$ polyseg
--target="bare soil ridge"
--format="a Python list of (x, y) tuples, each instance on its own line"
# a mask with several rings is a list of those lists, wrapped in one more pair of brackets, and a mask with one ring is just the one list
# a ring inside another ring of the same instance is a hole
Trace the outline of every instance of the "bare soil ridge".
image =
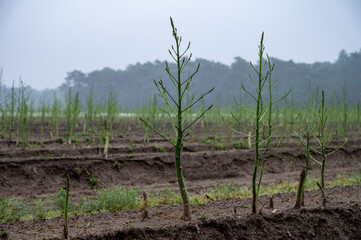
[[(94, 215), (78, 216), (69, 219), (69, 232), (72, 239), (84, 240), (97, 239), (199, 239), (358, 239), (361, 234), (361, 186), (354, 186), (350, 187), (338, 187), (326, 190), (330, 200), (326, 208), (321, 208), (320, 191), (305, 192), (306, 207), (300, 210), (293, 210), (295, 199), (295, 194), (277, 194), (273, 196), (275, 205), (273, 210), (268, 207), (269, 196), (264, 196), (260, 198), (261, 205), (265, 204), (261, 214), (254, 215), (250, 214), (251, 199), (238, 199), (220, 200), (192, 207), (192, 221), (180, 221), (182, 210), (180, 206), (154, 207), (149, 209), (150, 217), (144, 221), (141, 221), (141, 212), (133, 210), (115, 213), (103, 213)], [(9, 239), (62, 239), (62, 219), (58, 218), (50, 220), (38, 220), (30, 222), (18, 222), (1, 224), (0, 228), (9, 234)]]

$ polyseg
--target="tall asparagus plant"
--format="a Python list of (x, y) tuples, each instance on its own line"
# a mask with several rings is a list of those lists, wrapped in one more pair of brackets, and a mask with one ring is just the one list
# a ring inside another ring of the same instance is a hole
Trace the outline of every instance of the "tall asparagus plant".
[[(183, 214), (182, 218), (185, 220), (191, 220), (190, 209), (189, 211), (190, 205), (186, 187), (183, 176), (181, 157), (182, 153), (184, 139), (189, 133), (186, 131), (212, 107), (212, 105), (202, 112), (193, 120), (186, 124), (186, 118), (188, 115), (190, 109), (206, 95), (210, 93), (214, 88), (205, 93), (201, 94), (201, 96), (195, 100), (193, 94), (192, 101), (186, 104), (185, 94), (190, 88), (190, 84), (193, 80), (193, 76), (199, 71), (199, 64), (194, 72), (189, 77), (184, 80), (181, 79), (181, 75), (191, 58), (192, 54), (185, 56), (190, 47), (190, 42), (185, 50), (182, 53), (180, 48), (182, 39), (178, 34), (177, 30), (174, 26), (172, 18), (170, 19), (172, 30), (172, 34), (175, 41), (175, 47), (172, 45), (172, 50), (168, 50), (177, 65), (177, 74), (173, 75), (170, 70), (168, 63), (166, 62), (166, 67), (165, 69), (171, 81), (174, 85), (177, 91), (176, 96), (172, 96), (164, 84), (162, 80), (154, 81), (160, 95), (165, 102), (165, 107), (164, 111), (170, 119), (176, 138), (175, 142), (168, 138), (157, 130), (147, 122), (141, 118), (139, 119), (160, 136), (170, 143), (175, 148), (175, 164), (178, 183), (183, 203)], [(171, 117), (174, 113), (176, 122)], [(184, 102), (187, 107), (182, 107)]]
[[(250, 62), (251, 66), (255, 73), (258, 79), (254, 79), (250, 74), (249, 76), (250, 80), (256, 85), (256, 93), (253, 94), (245, 88), (243, 84), (241, 85), (243, 90), (255, 101), (256, 109), (253, 110), (239, 103), (236, 98), (234, 98), (237, 105), (242, 109), (250, 113), (250, 115), (253, 119), (254, 123), (250, 125), (239, 119), (235, 114), (231, 114), (234, 119), (241, 124), (252, 130), (251, 134), (243, 133), (232, 127), (224, 121), (226, 125), (236, 132), (244, 136), (247, 136), (254, 141), (255, 154), (254, 158), (252, 180), (252, 213), (257, 213), (257, 202), (265, 164), (267, 151), (271, 146), (271, 137), (278, 131), (277, 116), (278, 112), (274, 113), (272, 111), (273, 105), (285, 98), (291, 92), (289, 91), (282, 96), (272, 96), (273, 85), (271, 79), (271, 75), (274, 69), (274, 64), (271, 63), (267, 54), (267, 60), (264, 59), (264, 44), (263, 46), (264, 33), (262, 33), (259, 48), (259, 64), (258, 69)], [(262, 151), (260, 147), (264, 147)]]

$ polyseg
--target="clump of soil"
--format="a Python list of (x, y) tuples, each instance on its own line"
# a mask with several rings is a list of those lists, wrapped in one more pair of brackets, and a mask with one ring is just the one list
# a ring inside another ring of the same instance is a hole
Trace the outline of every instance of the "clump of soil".
[[(339, 187), (327, 189), (328, 203), (326, 208), (321, 207), (322, 203), (319, 191), (311, 191), (305, 193), (306, 206), (300, 210), (294, 210), (295, 194), (273, 194), (274, 208), (269, 207), (270, 196), (262, 196), (259, 200), (259, 207), (264, 206), (259, 214), (254, 215), (250, 213), (251, 199), (236, 199), (220, 200), (192, 207), (192, 221), (180, 221), (182, 210), (180, 206), (154, 207), (149, 209), (149, 218), (142, 220), (142, 212), (133, 210), (115, 213), (103, 213), (92, 215), (71, 217), (69, 221), (69, 232), (71, 239), (85, 240), (96, 239), (235, 239), (358, 239), (361, 235), (361, 186), (354, 186), (350, 187)], [(48, 220), (39, 220), (28, 222), (18, 222), (1, 224), (0, 229), (8, 233), (10, 239), (62, 239), (62, 218)]]

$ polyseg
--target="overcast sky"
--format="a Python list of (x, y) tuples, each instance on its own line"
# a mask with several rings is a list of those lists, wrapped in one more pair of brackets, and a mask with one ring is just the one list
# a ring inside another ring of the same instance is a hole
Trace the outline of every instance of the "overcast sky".
[(304, 0), (300, 1), (280, 0), (216, 0), (57, 0), (0, 0), (0, 65), (3, 69), (3, 82), (7, 85), (21, 77), (24, 82), (36, 89), (53, 88), (60, 85), (67, 73), (75, 69), (86, 73), (108, 67), (115, 69), (124, 69), (130, 64), (142, 63), (157, 60), (169, 60), (168, 49), (172, 43), (171, 28), (168, 16), (172, 16), (179, 33), (183, 38), (184, 42), (191, 41), (191, 48), (194, 58), (203, 58), (228, 64), (232, 63), (234, 57), (239, 56), (247, 60), (256, 61), (258, 44), (263, 30), (265, 34), (266, 52), (271, 56), (284, 60), (292, 60), (296, 62), (335, 61), (343, 48), (349, 53), (361, 50), (361, 0)]

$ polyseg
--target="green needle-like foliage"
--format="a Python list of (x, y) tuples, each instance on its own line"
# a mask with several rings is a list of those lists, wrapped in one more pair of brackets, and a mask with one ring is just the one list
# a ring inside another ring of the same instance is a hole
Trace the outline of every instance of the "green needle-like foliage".
[[(189, 57), (185, 55), (190, 47), (190, 42), (185, 50), (181, 52), (180, 48), (182, 39), (178, 34), (177, 30), (174, 26), (172, 18), (170, 18), (172, 30), (172, 34), (175, 41), (175, 47), (172, 45), (172, 50), (168, 50), (171, 56), (177, 65), (177, 74), (173, 75), (170, 70), (168, 63), (166, 61), (166, 67), (165, 69), (168, 74), (170, 79), (177, 91), (176, 96), (171, 95), (167, 88), (164, 84), (162, 80), (154, 81), (160, 96), (162, 97), (165, 102), (165, 109), (162, 109), (168, 116), (171, 122), (176, 138), (175, 142), (168, 138), (157, 130), (146, 121), (141, 118), (139, 119), (160, 136), (169, 142), (175, 148), (175, 164), (178, 183), (183, 203), (184, 210), (182, 218), (189, 221), (191, 217), (189, 209), (190, 205), (186, 187), (184, 180), (182, 168), (181, 157), (184, 139), (190, 133), (186, 131), (198, 120), (201, 119), (206, 112), (212, 107), (212, 105), (205, 110), (201, 112), (199, 116), (189, 122), (191, 123), (186, 123), (186, 119), (189, 114), (189, 112), (194, 105), (201, 100), (208, 94), (213, 91), (213, 88), (199, 97), (196, 101), (193, 96), (190, 102), (186, 102), (186, 92), (188, 92), (194, 75), (199, 71), (199, 64), (194, 72), (191, 74), (184, 80), (181, 79), (181, 74), (184, 70), (191, 59), (192, 53)], [(172, 115), (176, 116), (174, 122)], [(187, 106), (183, 107), (183, 102)]]

